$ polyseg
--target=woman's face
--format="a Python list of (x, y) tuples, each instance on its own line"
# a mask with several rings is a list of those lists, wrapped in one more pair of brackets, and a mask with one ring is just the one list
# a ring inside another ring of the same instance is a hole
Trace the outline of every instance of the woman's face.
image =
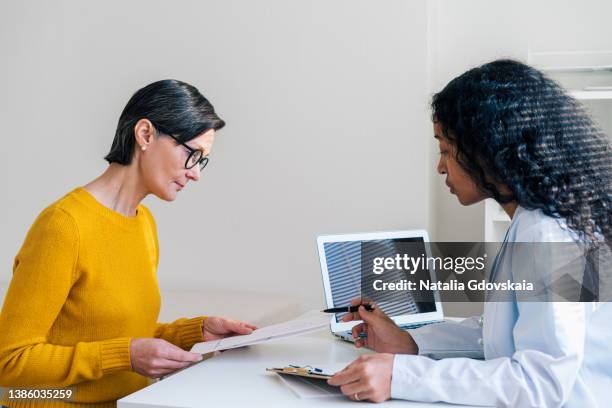
[[(190, 153), (186, 147), (178, 143), (171, 137), (156, 132), (142, 144), (137, 135), (137, 148), (136, 153), (141, 157), (138, 161), (143, 181), (147, 191), (166, 201), (173, 201), (179, 192), (191, 181), (198, 181), (200, 177), (200, 171), (199, 164), (187, 170), (184, 165)], [(192, 149), (202, 150), (204, 156), (208, 155), (211, 151), (214, 140), (215, 130), (211, 129), (184, 143)]]
[(434, 134), (439, 144), (440, 158), (437, 167), (438, 174), (446, 175), (446, 184), (449, 188), (451, 193), (456, 195), (460, 203), (467, 206), (478, 202), (488, 197), (485, 193), (479, 189), (477, 185), (459, 164), (456, 159), (456, 147), (448, 141), (444, 136), (440, 122), (434, 122)]

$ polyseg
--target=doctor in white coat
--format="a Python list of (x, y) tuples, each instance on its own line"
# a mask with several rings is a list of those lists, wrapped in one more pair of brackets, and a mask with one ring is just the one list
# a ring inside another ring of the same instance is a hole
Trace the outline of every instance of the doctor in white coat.
[[(470, 205), (492, 196), (513, 220), (490, 273), (511, 275), (518, 262), (506, 248), (513, 242), (565, 242), (602, 248), (609, 254), (612, 216), (612, 160), (610, 142), (594, 125), (581, 106), (554, 82), (535, 69), (516, 61), (498, 60), (473, 69), (456, 78), (432, 99), (434, 135), (439, 142), (440, 156), (437, 171), (444, 176), (451, 193), (464, 205)], [(610, 302), (610, 264), (603, 262), (599, 272), (599, 292), (575, 302), (507, 302), (485, 303), (484, 314), (458, 323), (444, 322), (402, 332), (379, 308), (370, 313), (360, 306), (359, 312), (345, 317), (345, 321), (363, 319), (352, 331), (356, 339), (364, 331), (368, 337), (356, 340), (356, 347), (368, 346), (379, 353), (360, 357), (328, 381), (351, 399), (379, 402), (392, 398), (429, 402), (440, 401), (462, 404), (516, 407), (612, 407), (612, 306)], [(521, 260), (521, 275), (530, 274), (536, 279), (551, 272), (549, 262), (535, 257)]]

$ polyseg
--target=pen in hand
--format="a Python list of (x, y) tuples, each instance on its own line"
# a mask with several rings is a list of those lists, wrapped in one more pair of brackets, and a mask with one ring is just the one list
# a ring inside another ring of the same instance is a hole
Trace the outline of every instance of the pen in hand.
[(364, 306), (367, 311), (371, 311), (374, 310), (372, 305), (368, 304), (364, 304), (360, 305), (343, 307), (331, 308), (323, 310), (321, 311), (324, 313), (353, 313), (357, 312), (360, 306)]

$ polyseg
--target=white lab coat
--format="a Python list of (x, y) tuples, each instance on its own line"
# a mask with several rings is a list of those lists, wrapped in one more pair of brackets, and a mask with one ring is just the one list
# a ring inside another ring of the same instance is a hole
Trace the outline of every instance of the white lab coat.
[[(419, 355), (395, 355), (391, 391), (392, 398), (429, 402), (440, 401), (461, 404), (512, 407), (612, 407), (612, 303), (546, 302), (498, 302), (485, 304), (483, 316), (470, 318), (460, 323), (444, 322), (409, 331), (419, 346)], [(506, 236), (506, 242), (554, 242), (571, 240), (571, 234), (562, 221), (546, 216), (539, 210), (533, 211), (518, 207)], [(536, 270), (547, 267), (534, 258), (530, 264)], [(509, 263), (501, 262), (495, 267), (504, 269)]]

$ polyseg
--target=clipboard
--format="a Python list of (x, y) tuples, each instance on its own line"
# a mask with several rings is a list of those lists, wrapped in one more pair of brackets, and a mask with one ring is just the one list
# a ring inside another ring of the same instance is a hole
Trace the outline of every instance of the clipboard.
[(325, 370), (307, 365), (307, 366), (290, 365), (282, 368), (275, 367), (266, 369), (266, 371), (275, 373), (281, 382), (286, 386), (298, 397), (302, 399), (328, 397), (344, 397), (339, 387), (329, 385), (326, 381), (334, 375), (334, 368), (329, 367)]
[(311, 366), (301, 367), (290, 366), (286, 367), (278, 368), (274, 367), (265, 369), (269, 372), (274, 372), (280, 374), (297, 376), (317, 379), (326, 380), (332, 377), (334, 374), (329, 374), (322, 372), (316, 372)]

